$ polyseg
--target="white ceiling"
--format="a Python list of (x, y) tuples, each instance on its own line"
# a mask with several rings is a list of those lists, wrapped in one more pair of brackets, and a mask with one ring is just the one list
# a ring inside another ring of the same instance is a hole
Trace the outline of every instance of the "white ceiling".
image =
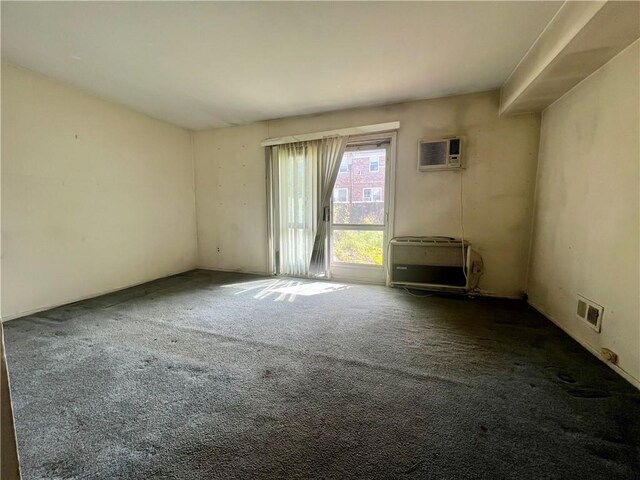
[(157, 118), (195, 130), (353, 107), (376, 105), (494, 89), (500, 86), (563, 2), (291, 2), (2, 2), (2, 59), (74, 85)]

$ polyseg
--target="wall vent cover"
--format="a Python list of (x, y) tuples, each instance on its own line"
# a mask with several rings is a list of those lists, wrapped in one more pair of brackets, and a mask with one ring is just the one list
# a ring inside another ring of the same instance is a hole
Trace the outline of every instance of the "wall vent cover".
[(601, 331), (601, 325), (604, 308), (600, 305), (582, 296), (578, 295), (578, 300), (576, 313), (578, 318), (579, 318), (585, 322), (598, 333)]

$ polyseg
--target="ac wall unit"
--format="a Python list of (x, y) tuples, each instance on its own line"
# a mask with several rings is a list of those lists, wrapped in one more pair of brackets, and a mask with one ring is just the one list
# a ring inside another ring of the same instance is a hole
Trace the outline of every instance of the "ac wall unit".
[(468, 242), (446, 237), (399, 237), (391, 240), (390, 244), (389, 261), (390, 269), (389, 274), (390, 286), (397, 286), (430, 290), (466, 293), (470, 288), (469, 284), (471, 260), (471, 246)]
[(454, 170), (463, 168), (462, 155), (462, 138), (456, 137), (455, 138), (436, 140), (420, 140), (419, 146), (418, 171), (445, 170)]

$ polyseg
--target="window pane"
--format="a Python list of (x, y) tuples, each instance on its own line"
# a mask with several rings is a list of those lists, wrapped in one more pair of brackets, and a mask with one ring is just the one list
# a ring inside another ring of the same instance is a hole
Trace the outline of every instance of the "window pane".
[(339, 262), (360, 264), (383, 265), (383, 231), (334, 230), (332, 240), (333, 262)]
[(339, 203), (344, 203), (348, 201), (348, 189), (346, 188), (339, 188), (335, 190), (334, 195), (334, 202)]
[[(384, 194), (386, 149), (372, 149), (371, 150), (347, 151), (343, 156), (340, 169), (334, 189), (333, 198), (333, 224), (361, 224), (384, 225)], [(346, 197), (340, 190), (347, 189), (348, 193)]]

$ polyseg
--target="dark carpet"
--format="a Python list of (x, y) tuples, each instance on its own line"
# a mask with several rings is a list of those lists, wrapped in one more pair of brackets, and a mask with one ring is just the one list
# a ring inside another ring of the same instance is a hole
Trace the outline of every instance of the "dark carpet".
[(25, 479), (140, 479), (151, 478), (208, 479), (226, 478), (253, 479), (291, 478), (362, 479), (640, 479), (640, 393), (522, 301), (439, 297), (415, 298), (400, 290), (381, 287), (268, 278), (216, 272), (194, 271), (5, 323), (6, 343), (15, 404), (17, 434)]

